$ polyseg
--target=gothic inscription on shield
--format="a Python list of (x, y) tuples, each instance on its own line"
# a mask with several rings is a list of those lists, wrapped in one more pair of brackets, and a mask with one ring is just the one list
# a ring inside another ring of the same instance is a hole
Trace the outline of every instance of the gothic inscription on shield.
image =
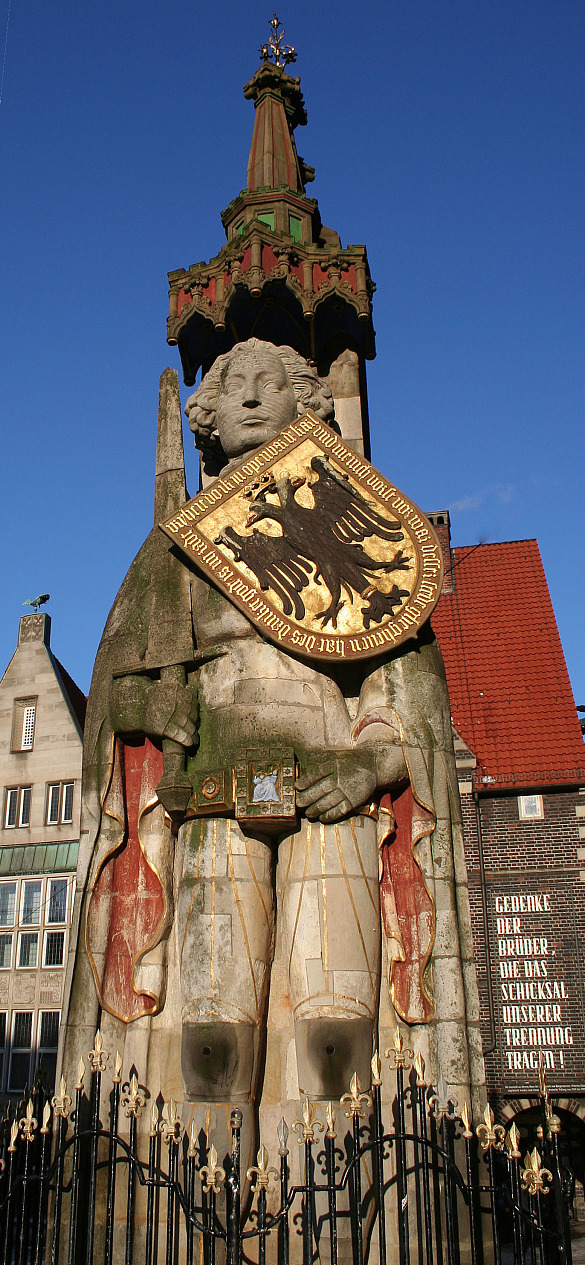
[(302, 655), (325, 660), (373, 656), (398, 645), (414, 635), (430, 615), (438, 599), (442, 578), (442, 553), (435, 532), (423, 513), (371, 464), (348, 447), (330, 428), (308, 412), (207, 488), (161, 525), (168, 536), (227, 597), (269, 638)]

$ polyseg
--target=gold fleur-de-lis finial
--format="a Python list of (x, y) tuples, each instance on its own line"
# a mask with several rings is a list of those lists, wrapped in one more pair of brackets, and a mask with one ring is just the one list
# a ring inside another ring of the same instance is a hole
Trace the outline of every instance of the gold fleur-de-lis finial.
[(105, 1051), (103, 1047), (103, 1041), (100, 1029), (98, 1028), (95, 1035), (94, 1046), (87, 1056), (94, 1073), (103, 1073), (109, 1060), (109, 1052)]
[(559, 1117), (554, 1112), (549, 1100), (547, 1099), (545, 1103), (545, 1111), (546, 1117), (548, 1138), (551, 1139), (552, 1135), (561, 1131), (561, 1122)]
[(325, 1112), (327, 1125), (325, 1136), (331, 1139), (336, 1138), (335, 1122), (336, 1124), (336, 1113), (332, 1102), (329, 1101)]
[(123, 1095), (122, 1100), (122, 1104), (124, 1108), (124, 1114), (128, 1117), (132, 1116), (137, 1120), (140, 1116), (146, 1101), (145, 1098), (139, 1091), (138, 1081), (136, 1073), (133, 1073), (129, 1085), (129, 1092)]
[(521, 1158), (521, 1153), (519, 1149), (520, 1135), (515, 1122), (513, 1122), (507, 1135), (505, 1141), (506, 1149), (509, 1160)]
[(417, 1085), (420, 1087), (426, 1087), (425, 1074), (425, 1061), (420, 1051), (418, 1051), (414, 1060), (414, 1064), (417, 1080)]
[(208, 1194), (212, 1191), (217, 1194), (220, 1193), (221, 1186), (225, 1180), (225, 1169), (218, 1164), (218, 1155), (215, 1147), (212, 1143), (208, 1151), (208, 1163), (201, 1168), (199, 1175), (202, 1182), (203, 1191)]
[(297, 1131), (299, 1134), (298, 1139), (299, 1143), (308, 1142), (314, 1143), (316, 1140), (314, 1134), (315, 1128), (322, 1133), (325, 1128), (324, 1124), (320, 1121), (316, 1119), (316, 1105), (310, 1102), (306, 1097), (302, 1106), (302, 1120), (294, 1122), (292, 1126), (293, 1131)]
[(464, 1102), (460, 1118), (464, 1126), (463, 1133), (463, 1137), (470, 1140), (473, 1136), (471, 1115), (469, 1106), (467, 1102)]
[(38, 1125), (38, 1122), (33, 1114), (34, 1109), (32, 1099), (30, 1099), (27, 1105), (25, 1115), (19, 1121), (19, 1127), (22, 1132), (23, 1136), (28, 1143), (34, 1141), (34, 1135)]
[(187, 1153), (188, 1158), (192, 1159), (196, 1157), (198, 1148), (197, 1143), (197, 1132), (195, 1119), (192, 1119), (189, 1137), (189, 1143)]
[(154, 1101), (151, 1108), (151, 1120), (149, 1134), (150, 1137), (156, 1137), (159, 1130), (159, 1113), (157, 1103)]
[(178, 1145), (185, 1130), (184, 1124), (178, 1113), (177, 1107), (172, 1097), (171, 1097), (167, 1106), (167, 1118), (160, 1121), (159, 1128), (164, 1141), (169, 1146), (171, 1141)]
[(454, 1097), (441, 1072), (441, 1074), (438, 1079), (436, 1088), (431, 1087), (432, 1091), (429, 1095), (428, 1101), (434, 1116), (439, 1121), (444, 1118), (452, 1120), (455, 1118), (454, 1108), (456, 1105), (454, 1102)]
[(279, 1154), (282, 1158), (289, 1154), (288, 1145), (289, 1130), (286, 1122), (283, 1116), (281, 1119), (277, 1128), (277, 1134), (279, 1142)]
[(340, 1105), (347, 1104), (345, 1114), (347, 1118), (358, 1117), (364, 1117), (366, 1113), (366, 1109), (370, 1107), (372, 1102), (370, 1093), (362, 1093), (360, 1084), (355, 1071), (350, 1082), (350, 1087), (349, 1092), (343, 1095), (340, 1100)]
[(18, 1137), (19, 1127), (18, 1121), (16, 1119), (12, 1121), (10, 1132), (10, 1142), (8, 1148), (8, 1153), (14, 1153), (16, 1150), (16, 1141)]
[(523, 1187), (531, 1196), (538, 1194), (548, 1195), (553, 1174), (546, 1168), (542, 1166), (542, 1161), (536, 1146), (533, 1151), (525, 1156), (525, 1167), (520, 1174)]
[(482, 1149), (486, 1153), (492, 1146), (498, 1150), (502, 1150), (504, 1145), (505, 1131), (504, 1126), (494, 1124), (495, 1116), (488, 1102), (485, 1109), (483, 1121), (476, 1128), (476, 1133)]
[(401, 1068), (407, 1070), (411, 1065), (410, 1060), (414, 1057), (412, 1049), (404, 1044), (404, 1038), (401, 1029), (397, 1026), (394, 1033), (393, 1040), (393, 1047), (385, 1051), (385, 1057), (394, 1061), (390, 1064), (396, 1069)]
[(250, 1182), (255, 1177), (254, 1187), (254, 1191), (267, 1190), (269, 1185), (270, 1177), (273, 1175), (276, 1180), (280, 1176), (275, 1168), (268, 1167), (269, 1156), (265, 1147), (262, 1144), (257, 1154), (257, 1164), (247, 1169), (246, 1177)]
[(275, 11), (270, 22), (271, 34), (268, 42), (261, 45), (260, 55), (264, 62), (270, 62), (275, 65), (283, 67), (296, 61), (296, 51), (294, 47), (283, 43), (285, 32), (284, 27), (280, 31), (281, 25)]
[(376, 1051), (371, 1060), (372, 1086), (375, 1087), (380, 1087), (382, 1084), (381, 1069), (381, 1060), (378, 1051)]
[(67, 1118), (72, 1105), (72, 1100), (66, 1091), (66, 1081), (63, 1075), (60, 1077), (59, 1094), (52, 1098), (52, 1105), (55, 1116), (58, 1117)]

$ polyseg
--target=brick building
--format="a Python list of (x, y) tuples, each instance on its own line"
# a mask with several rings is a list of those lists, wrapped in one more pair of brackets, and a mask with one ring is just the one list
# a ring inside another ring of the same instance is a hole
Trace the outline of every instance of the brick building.
[(82, 735), (86, 699), (50, 650), (50, 616), (37, 613), (20, 618), (17, 648), (0, 682), (0, 785), (2, 789), (2, 816), (0, 820), (0, 1096), (20, 1094), (27, 1084), (29, 1088), (39, 1063), (50, 1081), (54, 1074), (79, 843), (81, 796)]
[(568, 1144), (568, 1159), (579, 1181), (584, 1182), (585, 1121), (585, 748), (539, 550), (534, 539), (451, 549), (448, 513), (429, 515), (442, 539), (446, 566), (445, 586), (432, 621), (444, 655), (450, 692), (464, 827), (488, 1092), (501, 1120), (526, 1119), (542, 1059)]

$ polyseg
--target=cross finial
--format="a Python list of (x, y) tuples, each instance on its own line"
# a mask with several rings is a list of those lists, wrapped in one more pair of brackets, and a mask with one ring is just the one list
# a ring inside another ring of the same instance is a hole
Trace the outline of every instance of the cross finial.
[(280, 31), (281, 24), (275, 11), (270, 22), (271, 34), (268, 42), (262, 45), (260, 49), (260, 55), (265, 62), (271, 62), (277, 66), (285, 66), (296, 61), (296, 52), (295, 47), (283, 44), (285, 32), (283, 27)]

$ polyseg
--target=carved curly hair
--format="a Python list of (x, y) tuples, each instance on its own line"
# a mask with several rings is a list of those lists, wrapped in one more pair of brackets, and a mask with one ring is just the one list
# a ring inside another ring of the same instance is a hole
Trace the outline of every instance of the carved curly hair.
[(282, 362), (297, 399), (297, 415), (301, 416), (309, 409), (324, 422), (331, 424), (334, 419), (333, 397), (328, 385), (298, 352), (289, 346), (278, 346), (256, 338), (252, 338), (237, 344), (227, 353), (218, 357), (198, 388), (188, 400), (185, 409), (190, 428), (195, 436), (195, 443), (206, 459), (223, 464), (226, 459), (222, 449), (215, 421), (217, 402), (228, 370), (233, 360), (249, 352), (265, 349), (278, 356)]

